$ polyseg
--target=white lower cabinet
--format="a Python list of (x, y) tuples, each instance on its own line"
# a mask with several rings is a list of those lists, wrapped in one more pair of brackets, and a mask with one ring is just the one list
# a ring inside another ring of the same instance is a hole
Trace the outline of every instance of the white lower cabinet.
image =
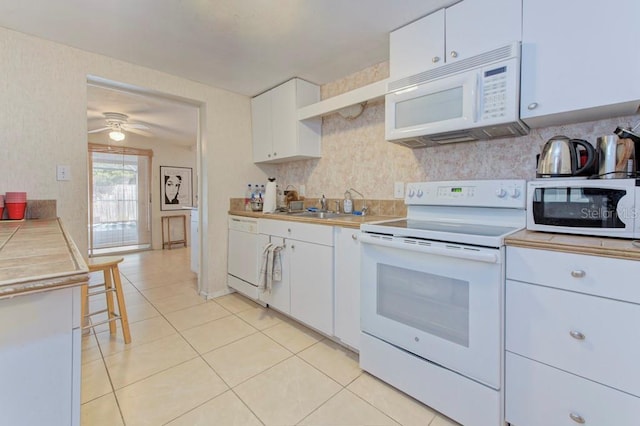
[(597, 426), (635, 426), (639, 424), (640, 406), (640, 399), (628, 394), (515, 354), (507, 352), (506, 359), (506, 420), (513, 426), (577, 425), (581, 424)]
[[(291, 315), (302, 322), (328, 335), (333, 335), (333, 247), (296, 240), (290, 240), (287, 249), (289, 256), (291, 291)], [(331, 231), (331, 227), (326, 230)]]
[[(284, 313), (291, 314), (290, 303), (290, 289), (289, 256), (285, 247), (280, 251), (281, 269), (281, 280), (272, 282), (271, 291), (260, 292), (259, 299), (270, 306)], [(260, 235), (258, 240), (262, 242), (263, 247), (269, 243), (279, 246), (286, 247), (286, 243), (284, 239), (279, 237)]]
[(80, 383), (81, 349), (79, 287), (74, 287), (21, 296), (0, 300), (0, 385), (0, 395), (1, 425), (79, 425), (80, 405)]
[(640, 412), (640, 334), (637, 329), (640, 321), (639, 287), (632, 288), (629, 284), (636, 283), (640, 272), (640, 262), (583, 255), (507, 247), (506, 312), (506, 335), (505, 402), (506, 420), (515, 426), (562, 425), (584, 424), (625, 426), (637, 425)]
[(335, 335), (340, 341), (354, 349), (360, 350), (360, 252), (359, 229), (336, 227), (334, 232), (335, 238), (335, 323)]
[(273, 282), (271, 293), (263, 292), (259, 298), (270, 306), (323, 333), (332, 336), (334, 331), (333, 322), (333, 260), (333, 228), (329, 226), (266, 219), (259, 221), (259, 233), (268, 237), (269, 242), (283, 247), (280, 253), (282, 273), (282, 281)]

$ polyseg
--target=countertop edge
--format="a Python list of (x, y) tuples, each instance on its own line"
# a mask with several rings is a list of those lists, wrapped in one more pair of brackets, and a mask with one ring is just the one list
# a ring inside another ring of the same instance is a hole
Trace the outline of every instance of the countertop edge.
[(338, 218), (320, 219), (309, 217), (301, 217), (292, 215), (280, 214), (274, 214), (258, 212), (252, 212), (237, 210), (229, 210), (227, 215), (236, 216), (249, 217), (253, 218), (275, 220), (300, 222), (318, 224), (328, 226), (338, 226), (358, 229), (362, 223), (374, 222), (401, 218), (398, 216), (383, 216), (379, 215), (363, 216), (358, 216), (354, 215), (348, 216), (342, 216)]
[[(589, 255), (614, 258), (628, 260), (640, 261), (640, 249), (633, 246), (630, 239), (607, 238), (603, 237), (584, 236), (568, 234), (558, 234), (535, 231), (523, 230), (504, 238), (506, 247), (515, 247), (545, 250), (568, 253)], [(571, 240), (570, 242), (562, 240)]]

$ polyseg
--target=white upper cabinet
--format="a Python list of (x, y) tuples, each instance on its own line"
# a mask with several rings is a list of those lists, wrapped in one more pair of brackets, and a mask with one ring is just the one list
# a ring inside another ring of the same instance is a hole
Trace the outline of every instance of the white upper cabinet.
[(604, 2), (593, 0), (568, 0), (560, 2), (552, 0), (523, 0), (523, 32), (521, 84), (521, 117), (530, 127), (538, 127), (601, 119), (611, 117), (634, 114), (640, 103), (640, 60), (637, 31), (640, 14), (640, 2), (636, 0), (615, 0)]
[(452, 6), (433, 13), (393, 32), (390, 35), (390, 78), (394, 80), (419, 73), (439, 66), (461, 60), (502, 46), (521, 39), (522, 3), (517, 0), (465, 0)]
[(445, 9), (446, 17), (446, 34), (445, 38), (446, 56), (446, 61), (451, 62), (471, 57), (509, 44), (515, 41), (520, 41), (522, 34), (522, 0), (465, 0)]
[(320, 91), (318, 86), (300, 79), (295, 78), (251, 99), (252, 118), (253, 158), (255, 163), (270, 162), (274, 163), (307, 158), (319, 158), (321, 154), (321, 117), (299, 121), (297, 117), (298, 108), (320, 101)]
[(390, 79), (396, 79), (416, 74), (444, 63), (445, 10), (442, 9), (390, 33)]

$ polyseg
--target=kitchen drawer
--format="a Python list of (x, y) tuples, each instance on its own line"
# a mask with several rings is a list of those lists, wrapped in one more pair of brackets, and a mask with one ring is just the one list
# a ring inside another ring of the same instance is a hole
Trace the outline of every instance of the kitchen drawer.
[(507, 350), (635, 395), (640, 396), (640, 312), (640, 305), (507, 280), (506, 289), (506, 346)]
[[(543, 425), (564, 426), (577, 426), (582, 418), (586, 426), (634, 426), (639, 425), (640, 399), (630, 395), (539, 363), (507, 352), (506, 357), (505, 388), (505, 402), (506, 420), (513, 426), (539, 426)], [(573, 420), (570, 415), (581, 416)]]
[(333, 246), (333, 227), (323, 225), (267, 219), (260, 219), (258, 225), (258, 229), (259, 233), (277, 236), (287, 239), (293, 239), (301, 241), (305, 241), (328, 246)]
[(506, 277), (509, 279), (532, 283), (621, 300), (640, 303), (640, 262), (636, 261), (542, 250), (511, 247), (507, 247)]

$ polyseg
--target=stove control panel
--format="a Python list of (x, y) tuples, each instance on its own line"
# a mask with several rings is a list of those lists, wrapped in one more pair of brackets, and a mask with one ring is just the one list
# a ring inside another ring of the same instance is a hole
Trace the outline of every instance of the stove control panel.
[(526, 205), (526, 180), (474, 180), (470, 181), (449, 181), (408, 183), (405, 204), (410, 205), (432, 205), (455, 206), (498, 207), (524, 209)]

